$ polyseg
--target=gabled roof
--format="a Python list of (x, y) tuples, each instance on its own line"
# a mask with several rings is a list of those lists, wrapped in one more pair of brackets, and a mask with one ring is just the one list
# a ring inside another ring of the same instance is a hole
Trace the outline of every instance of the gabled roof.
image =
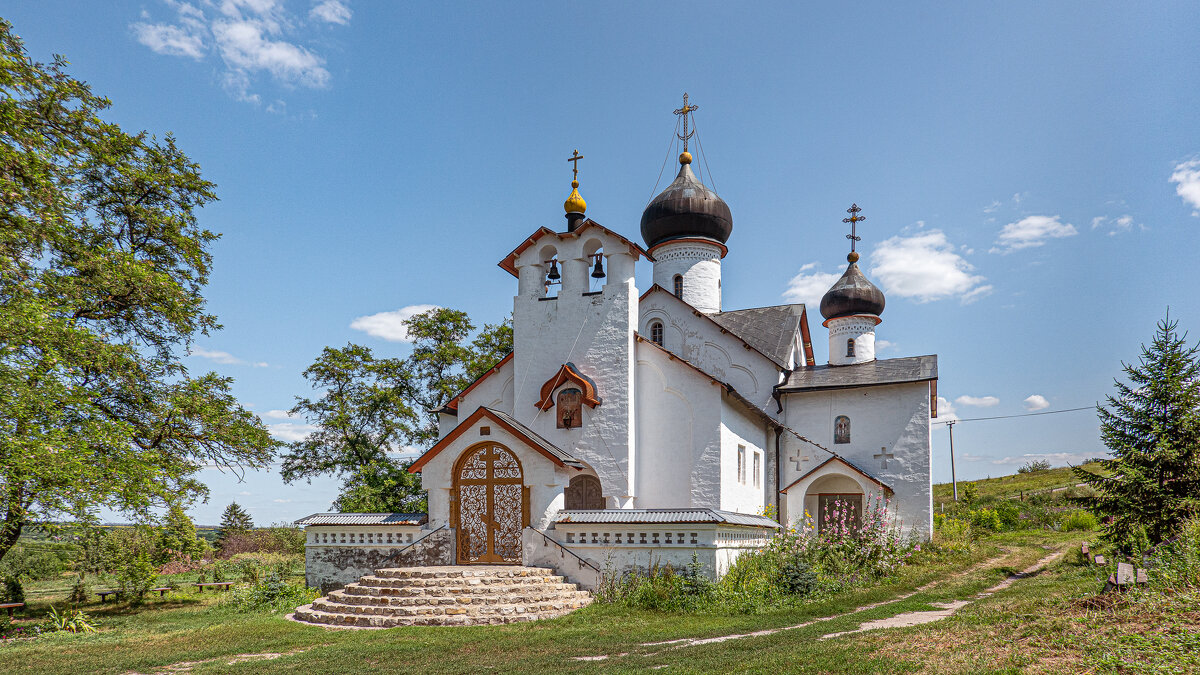
[(815, 365), (807, 325), (806, 308), (804, 304), (786, 304), (774, 306), (727, 311), (711, 315), (712, 320), (754, 347), (780, 365), (787, 364), (798, 332), (802, 333), (802, 342), (805, 353), (803, 359), (809, 366)]
[(888, 494), (893, 494), (894, 492), (892, 488), (853, 463), (839, 455), (834, 454), (823, 462), (798, 478), (787, 486), (780, 490), (780, 493), (785, 493), (799, 483), (820, 470), (832, 462), (838, 462), (867, 479), (881, 487)]
[(555, 389), (568, 382), (576, 384), (582, 391), (582, 399), (584, 403), (593, 408), (602, 403), (602, 399), (598, 396), (595, 382), (590, 378), (582, 374), (572, 362), (566, 362), (558, 372), (543, 384), (540, 391), (540, 399), (534, 405), (542, 410), (548, 410), (555, 405), (552, 396)]
[(681, 508), (677, 509), (616, 509), (594, 510), (559, 510), (555, 523), (616, 524), (669, 524), (712, 523), (772, 528), (781, 528), (780, 524), (765, 516), (740, 513), (708, 508)]
[(873, 361), (864, 363), (840, 366), (823, 365), (791, 371), (786, 383), (776, 386), (777, 391), (784, 392), (814, 391), (891, 384), (898, 384), (925, 381), (937, 381), (937, 355), (926, 355)]
[(469, 392), (486, 379), (497, 372), (507, 363), (513, 359), (514, 353), (509, 352), (489, 370), (475, 380), (449, 401), (440, 409), (435, 412), (457, 415), (459, 405), (464, 398)]
[(578, 469), (583, 469), (585, 465), (506, 413), (501, 411), (481, 406), (411, 464), (407, 470), (411, 473), (419, 473), (422, 467), (457, 439), (478, 421), (485, 417), (525, 442), (527, 446), (545, 456), (558, 466), (568, 466)]
[(295, 521), (297, 526), (326, 525), (344, 526), (349, 525), (421, 525), (427, 522), (427, 515), (423, 513), (317, 513)]
[(588, 229), (597, 228), (627, 245), (636, 260), (641, 255), (653, 262), (654, 258), (640, 245), (609, 229), (590, 219), (586, 219), (574, 232), (566, 232), (558, 233), (546, 227), (542, 226), (497, 264), (514, 276), (518, 276), (515, 264), (516, 259), (526, 250), (542, 238), (548, 235), (558, 236), (565, 239), (579, 237)]
[(713, 316), (701, 312), (688, 303), (678, 297), (658, 284), (653, 284), (639, 299), (639, 304), (652, 294), (660, 293), (689, 309), (694, 315), (712, 323), (720, 332), (729, 334), (743, 343), (746, 348), (759, 354), (771, 361), (783, 370), (787, 370), (786, 356), (782, 360), (764, 352), (744, 338), (716, 321)]

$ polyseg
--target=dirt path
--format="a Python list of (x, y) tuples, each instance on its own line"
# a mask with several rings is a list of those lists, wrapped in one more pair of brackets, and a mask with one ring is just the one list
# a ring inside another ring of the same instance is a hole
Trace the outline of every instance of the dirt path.
[(246, 662), (269, 661), (288, 656), (292, 656), (307, 651), (303, 649), (297, 649), (287, 652), (272, 652), (249, 654), (239, 654), (195, 661), (186, 661), (159, 667), (152, 670), (150, 674), (145, 674), (134, 671), (128, 671), (124, 675), (144, 675), (174, 673), (188, 673), (198, 667), (213, 664), (233, 665)]
[[(906, 593), (878, 602), (858, 607), (839, 614), (817, 618), (797, 624), (783, 627), (752, 632), (705, 638), (684, 638), (658, 642), (644, 643), (638, 646), (645, 648), (660, 647), (666, 648), (648, 652), (639, 652), (639, 655), (648, 656), (669, 650), (769, 635), (802, 628), (902, 601), (922, 592), (930, 590), (942, 584), (965, 576), (1002, 561), (1010, 555), (1011, 551), (1003, 549), (1003, 554), (975, 564), (968, 568), (933, 581)], [(984, 597), (1004, 588), (1011, 584), (1013, 580), (1033, 573), (1031, 572), (1062, 553), (1056, 552), (1040, 561), (1032, 567), (1018, 575), (1013, 575), (1000, 584), (979, 594), (976, 598)], [(574, 660), (591, 662), (626, 656), (628, 652), (617, 654), (573, 657)], [(835, 637), (856, 630), (830, 634), (821, 638)], [(950, 611), (947, 607), (938, 611)], [(858, 630), (869, 630), (860, 626)], [(957, 601), (966, 604), (971, 601)]]

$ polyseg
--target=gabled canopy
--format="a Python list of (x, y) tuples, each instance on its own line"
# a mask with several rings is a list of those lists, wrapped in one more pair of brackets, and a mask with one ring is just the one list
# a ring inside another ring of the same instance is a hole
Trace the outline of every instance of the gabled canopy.
[(514, 276), (519, 276), (515, 265), (518, 257), (545, 236), (556, 236), (562, 239), (579, 237), (590, 228), (597, 228), (628, 246), (631, 254), (636, 259), (643, 256), (653, 262), (653, 258), (644, 248), (632, 241), (588, 218), (576, 230), (569, 232), (557, 233), (546, 227), (541, 227), (498, 263), (500, 267)]
[(581, 373), (573, 363), (569, 362), (562, 366), (556, 374), (544, 383), (540, 391), (540, 398), (534, 405), (542, 410), (548, 410), (555, 405), (552, 396), (554, 391), (560, 386), (569, 382), (576, 384), (582, 390), (582, 399), (584, 403), (593, 408), (602, 403), (602, 399), (598, 395), (594, 381)]

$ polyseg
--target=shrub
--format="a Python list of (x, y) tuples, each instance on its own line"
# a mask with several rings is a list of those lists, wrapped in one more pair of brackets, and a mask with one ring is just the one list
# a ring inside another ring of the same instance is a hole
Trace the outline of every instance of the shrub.
[(1195, 589), (1200, 588), (1200, 517), (1193, 517), (1180, 528), (1180, 532), (1173, 542), (1159, 546), (1150, 559), (1150, 565), (1153, 570), (1151, 576), (1151, 584), (1157, 588), (1176, 590)]
[(248, 587), (235, 589), (226, 596), (223, 602), (237, 612), (253, 612), (266, 611), (270, 613), (289, 612), (298, 606), (310, 603), (321, 594), (317, 590), (298, 584), (289, 584), (277, 577), (273, 576)]
[(88, 601), (90, 594), (89, 586), (86, 581), (83, 574), (79, 574), (75, 583), (72, 587), (70, 594), (68, 598), (68, 602), (74, 605), (80, 605), (84, 604)]
[(64, 611), (61, 615), (52, 605), (46, 619), (39, 626), (42, 632), (96, 633), (97, 628), (82, 610), (78, 610), (70, 614)]
[(1085, 510), (1076, 510), (1067, 515), (1061, 522), (1061, 529), (1064, 531), (1090, 531), (1095, 530), (1098, 526), (1098, 522), (1095, 516), (1091, 513)]
[(155, 568), (147, 551), (140, 551), (135, 553), (127, 563), (113, 574), (114, 585), (119, 597), (128, 599), (136, 603), (141, 601), (157, 579)]
[(1040, 460), (1036, 460), (1027, 463), (1024, 465), (1018, 468), (1018, 473), (1023, 474), (1040, 472), (1049, 470), (1051, 467), (1050, 461)]
[(244, 553), (279, 553), (303, 555), (305, 542), (304, 531), (298, 528), (272, 527), (228, 533), (221, 542), (220, 551), (221, 557), (229, 558)]
[(25, 602), (25, 595), (22, 585), (17, 577), (10, 576), (4, 579), (4, 602), (9, 603), (21, 603)]
[(935, 529), (933, 542), (941, 550), (953, 552), (967, 551), (971, 548), (972, 534), (971, 523), (967, 521), (935, 513), (934, 521)]
[(9, 550), (0, 563), (0, 576), (23, 578), (29, 580), (54, 579), (72, 568), (72, 560), (77, 554), (77, 547), (66, 544), (57, 544), (46, 542), (23, 542)]
[(1003, 522), (997, 512), (990, 508), (985, 507), (978, 509), (974, 509), (969, 512), (969, 518), (972, 526), (981, 529), (993, 531), (999, 531), (1003, 530)]

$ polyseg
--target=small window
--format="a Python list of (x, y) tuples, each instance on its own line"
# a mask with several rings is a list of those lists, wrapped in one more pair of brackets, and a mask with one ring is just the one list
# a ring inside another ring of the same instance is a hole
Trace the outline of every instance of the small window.
[(663, 346), (664, 342), (663, 335), (663, 325), (661, 321), (653, 321), (650, 326), (650, 335), (651, 341), (660, 346)]
[(855, 357), (855, 342), (853, 338), (847, 339), (847, 346), (846, 357)]
[(569, 429), (581, 427), (582, 391), (576, 388), (563, 389), (558, 395), (556, 400), (557, 420), (557, 428)]
[(737, 479), (740, 484), (746, 484), (746, 479), (745, 473), (746, 467), (746, 447), (741, 445), (738, 446), (737, 465)]
[(683, 277), (680, 275), (675, 275), (674, 280), (674, 295), (678, 298), (682, 299), (683, 293)]
[(753, 483), (755, 488), (760, 487), (761, 483), (760, 481), (761, 465), (761, 454), (758, 450), (753, 453)]
[(850, 421), (847, 416), (843, 415), (835, 417), (834, 432), (834, 444), (847, 444), (851, 442), (850, 437)]

